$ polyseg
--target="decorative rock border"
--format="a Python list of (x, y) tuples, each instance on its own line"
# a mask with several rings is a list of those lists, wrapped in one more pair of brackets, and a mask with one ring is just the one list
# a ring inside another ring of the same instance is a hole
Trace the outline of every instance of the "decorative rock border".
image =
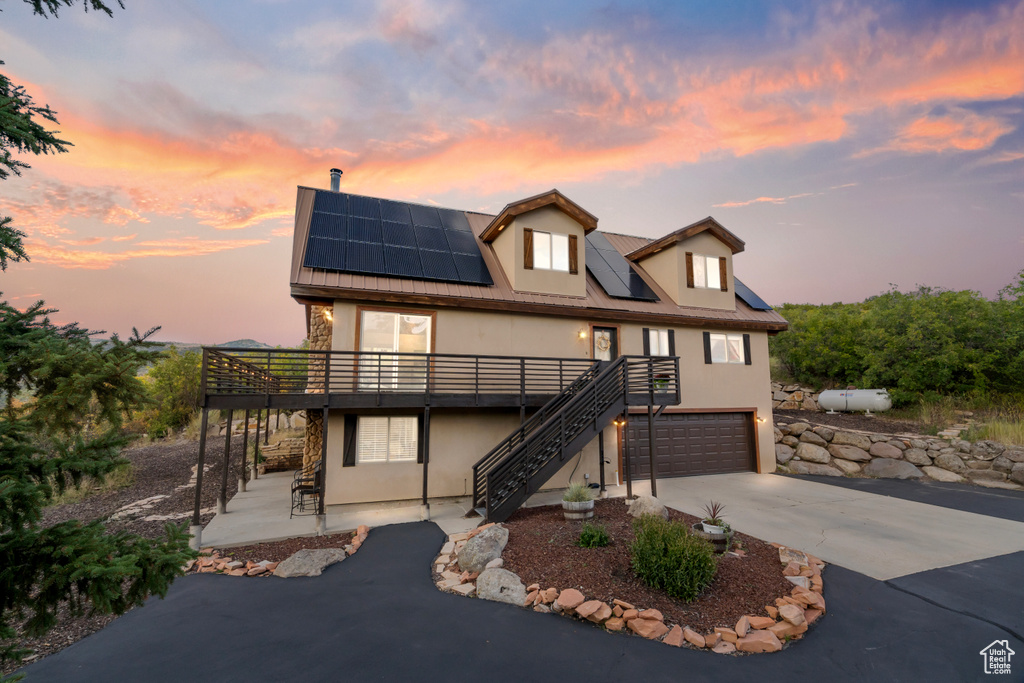
[(794, 586), (789, 595), (778, 598), (773, 605), (764, 606), (765, 615), (743, 615), (733, 627), (717, 627), (705, 635), (679, 624), (666, 624), (662, 613), (656, 609), (643, 609), (617, 598), (608, 603), (595, 599), (589, 599), (576, 588), (543, 587), (537, 583), (525, 586), (516, 574), (504, 569), (500, 554), (489, 561), (481, 573), (462, 570), (458, 560), (473, 539), (494, 526), (508, 534), (502, 525), (487, 524), (469, 532), (449, 535), (433, 564), (437, 587), (443, 591), (518, 605), (543, 613), (554, 613), (586, 620), (603, 627), (610, 632), (630, 631), (642, 637), (674, 646), (707, 649), (720, 654), (774, 652), (781, 650), (786, 642), (802, 638), (810, 626), (825, 613), (822, 571), (826, 564), (812, 555), (774, 543), (779, 552), (780, 563), (784, 565), (783, 574)]
[(913, 479), (925, 477), (944, 482), (970, 482), (992, 488), (1024, 490), (1024, 448), (1007, 446), (994, 441), (984, 440), (973, 443), (957, 438), (948, 439), (916, 435), (897, 435), (836, 429), (807, 422), (779, 423), (775, 426), (776, 460), (782, 470), (790, 473), (835, 476), (862, 475), (881, 478)]
[[(201, 549), (199, 558), (188, 561), (182, 568), (185, 573), (212, 573), (233, 576), (244, 576), (257, 577), (276, 576), (284, 578), (295, 576), (318, 576), (325, 567), (351, 556), (359, 549), (368, 536), (371, 527), (360, 525), (357, 529), (351, 543), (346, 545), (341, 549), (336, 548), (299, 550), (284, 561), (274, 562), (268, 560), (243, 562), (228, 556), (223, 556), (214, 548)], [(287, 570), (289, 561), (293, 560), (302, 554), (317, 553), (321, 551), (337, 551), (329, 556), (313, 557), (313, 570), (303, 570), (299, 572), (278, 570), (282, 564)]]

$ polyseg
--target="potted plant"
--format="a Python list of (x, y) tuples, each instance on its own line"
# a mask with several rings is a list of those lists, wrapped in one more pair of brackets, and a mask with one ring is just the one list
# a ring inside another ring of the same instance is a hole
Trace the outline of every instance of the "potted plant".
[(717, 502), (712, 501), (704, 506), (705, 518), (691, 526), (694, 534), (710, 542), (717, 553), (724, 553), (729, 549), (733, 535), (733, 531), (728, 523), (723, 520), (722, 515), (725, 506)]
[(563, 495), (562, 504), (565, 520), (580, 520), (592, 518), (594, 513), (594, 501), (589, 486), (583, 482), (572, 482)]
[(728, 526), (722, 519), (722, 513), (724, 510), (724, 505), (715, 501), (711, 501), (703, 507), (705, 514), (701, 521), (702, 528), (705, 532), (711, 534), (724, 534)]

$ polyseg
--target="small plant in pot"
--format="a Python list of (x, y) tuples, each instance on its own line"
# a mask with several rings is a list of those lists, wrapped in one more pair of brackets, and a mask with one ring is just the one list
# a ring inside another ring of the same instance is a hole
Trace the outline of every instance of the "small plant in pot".
[(720, 503), (715, 501), (711, 501), (703, 507), (705, 515), (701, 521), (702, 528), (706, 533), (715, 534), (724, 534), (729, 528), (728, 524), (723, 520), (722, 515), (725, 506)]
[(563, 495), (562, 504), (564, 516), (568, 520), (592, 519), (594, 511), (594, 501), (589, 486), (583, 482), (572, 482)]

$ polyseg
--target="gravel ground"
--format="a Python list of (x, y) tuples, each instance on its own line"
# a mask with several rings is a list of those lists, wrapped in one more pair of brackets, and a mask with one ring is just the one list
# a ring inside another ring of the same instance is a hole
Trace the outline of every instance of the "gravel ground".
[[(132, 513), (107, 521), (106, 526), (109, 531), (126, 531), (150, 538), (162, 538), (166, 522), (188, 523), (195, 503), (195, 488), (190, 483), (192, 468), (198, 461), (199, 441), (159, 441), (127, 449), (121, 454), (132, 463), (134, 481), (130, 486), (90, 497), (76, 503), (50, 507), (44, 511), (43, 524), (47, 526), (74, 519), (87, 522), (107, 519), (129, 504), (159, 495), (167, 496), (153, 502), (149, 508), (138, 508)], [(31, 661), (53, 653), (101, 629), (117, 617), (110, 615), (72, 617), (66, 606), (61, 606), (56, 627), (41, 638), (19, 638), (19, 645), (36, 651)], [(202, 516), (203, 525), (211, 520), (222, 480), (224, 438), (212, 437), (207, 441), (206, 456), (207, 468), (204, 474), (202, 508), (208, 509)], [(232, 440), (232, 455), (227, 490), (229, 499), (237, 492), (237, 470), (241, 453), (242, 436)], [(0, 674), (10, 674), (16, 667), (9, 665), (0, 669)], [(146, 520), (150, 516), (173, 516), (170, 520)]]
[(923, 426), (915, 422), (886, 419), (878, 414), (868, 416), (861, 413), (842, 413), (830, 414), (823, 412), (817, 412), (797, 410), (783, 410), (773, 409), (774, 421), (788, 423), (805, 422), (815, 425), (822, 425), (835, 428), (894, 434), (910, 433), (915, 434), (920, 434)]
[[(560, 505), (521, 509), (504, 523), (510, 532), (508, 544), (503, 554), (505, 568), (518, 574), (526, 585), (538, 582), (542, 587), (577, 588), (588, 598), (610, 602), (614, 597), (642, 608), (658, 608), (667, 620), (705, 633), (717, 626), (733, 627), (742, 615), (765, 615), (764, 606), (774, 604), (775, 599), (789, 594), (793, 586), (783, 576), (778, 551), (768, 543), (737, 532), (735, 539), (746, 553), (744, 557), (721, 556), (714, 580), (701, 596), (689, 604), (672, 598), (661, 591), (650, 588), (634, 577), (630, 565), (629, 546), (634, 537), (628, 509), (621, 499), (596, 500), (593, 522), (604, 525), (611, 538), (609, 547), (588, 549), (576, 546), (582, 522), (565, 521)], [(699, 519), (671, 509), (669, 517), (690, 525)]]

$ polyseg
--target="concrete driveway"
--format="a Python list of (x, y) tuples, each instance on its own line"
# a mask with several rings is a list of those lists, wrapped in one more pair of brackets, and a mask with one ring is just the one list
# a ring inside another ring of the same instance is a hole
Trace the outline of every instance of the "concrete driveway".
[[(880, 580), (885, 580), (1024, 550), (1024, 523), (1017, 521), (922, 503), (859, 489), (836, 486), (800, 478), (768, 474), (742, 473), (658, 480), (658, 496), (666, 505), (694, 515), (702, 515), (702, 506), (711, 499), (725, 504), (725, 518), (734, 528), (752, 536), (805, 550), (827, 561)], [(633, 485), (634, 493), (650, 493), (649, 483)], [(916, 487), (916, 482), (899, 482)]]

